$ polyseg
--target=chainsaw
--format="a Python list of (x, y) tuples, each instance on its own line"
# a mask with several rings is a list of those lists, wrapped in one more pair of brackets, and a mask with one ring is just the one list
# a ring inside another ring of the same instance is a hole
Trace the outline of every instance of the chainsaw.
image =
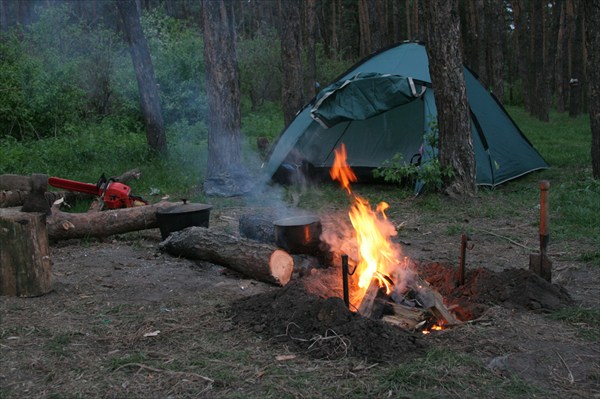
[(48, 184), (54, 187), (76, 192), (84, 193), (100, 197), (108, 209), (115, 209), (133, 207), (137, 206), (148, 205), (148, 202), (139, 197), (130, 194), (132, 188), (122, 183), (118, 182), (112, 177), (107, 180), (104, 173), (96, 184), (86, 183), (55, 177), (48, 177)]

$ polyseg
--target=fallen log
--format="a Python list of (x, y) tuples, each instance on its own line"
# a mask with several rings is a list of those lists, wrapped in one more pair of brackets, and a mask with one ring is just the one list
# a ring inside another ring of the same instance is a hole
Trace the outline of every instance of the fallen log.
[(284, 286), (288, 283), (292, 275), (294, 264), (293, 258), (286, 252), (273, 245), (262, 243), (241, 237), (234, 236), (203, 227), (190, 227), (183, 230), (171, 233), (160, 245), (161, 249), (174, 256), (181, 256), (189, 259), (202, 260), (221, 265), (263, 282)]
[(175, 205), (171, 202), (164, 201), (150, 205), (129, 208), (108, 210), (100, 212), (78, 213), (69, 213), (60, 211), (57, 206), (53, 206), (51, 215), (47, 217), (47, 221), (48, 235), (51, 240), (60, 240), (76, 238), (93, 237), (106, 237), (111, 235), (154, 228), (158, 227), (156, 215), (156, 211)]

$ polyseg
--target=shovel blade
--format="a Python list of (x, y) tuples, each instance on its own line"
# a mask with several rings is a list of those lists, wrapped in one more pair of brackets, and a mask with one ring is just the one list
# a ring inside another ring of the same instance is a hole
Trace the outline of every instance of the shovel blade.
[(529, 261), (529, 270), (543, 278), (547, 281), (551, 283), (552, 269), (552, 262), (547, 256), (538, 254), (531, 254)]

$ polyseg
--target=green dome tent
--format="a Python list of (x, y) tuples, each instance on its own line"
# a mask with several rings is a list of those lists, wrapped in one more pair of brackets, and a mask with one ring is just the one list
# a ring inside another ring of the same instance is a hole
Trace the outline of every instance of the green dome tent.
[[(376, 53), (356, 65), (323, 90), (308, 104), (304, 107), (282, 133), (272, 150), (268, 161), (264, 167), (268, 178), (276, 179), (308, 165), (312, 171), (327, 170), (333, 165), (334, 149), (345, 143), (347, 154), (347, 162), (359, 176), (359, 180), (368, 176), (372, 170), (399, 153), (406, 162), (422, 154), (421, 162), (427, 162), (427, 154), (433, 154), (425, 139), (437, 122), (437, 112), (430, 78), (427, 53), (424, 45), (414, 42), (405, 42)], [(476, 164), (476, 183), (493, 187), (528, 173), (548, 166), (494, 96), (490, 94), (472, 72), (465, 67), (464, 72), (467, 96), (471, 112), (472, 130)]]

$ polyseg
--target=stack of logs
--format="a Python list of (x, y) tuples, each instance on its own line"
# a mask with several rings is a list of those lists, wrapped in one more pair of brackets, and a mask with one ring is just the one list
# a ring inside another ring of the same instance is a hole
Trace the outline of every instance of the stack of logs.
[(410, 331), (430, 329), (434, 324), (442, 325), (448, 327), (462, 324), (452, 314), (445, 304), (441, 295), (424, 281), (419, 281), (412, 284), (403, 295), (387, 295), (384, 289), (379, 287), (378, 280), (373, 278), (357, 311), (362, 315), (374, 319), (381, 319), (388, 323)]

